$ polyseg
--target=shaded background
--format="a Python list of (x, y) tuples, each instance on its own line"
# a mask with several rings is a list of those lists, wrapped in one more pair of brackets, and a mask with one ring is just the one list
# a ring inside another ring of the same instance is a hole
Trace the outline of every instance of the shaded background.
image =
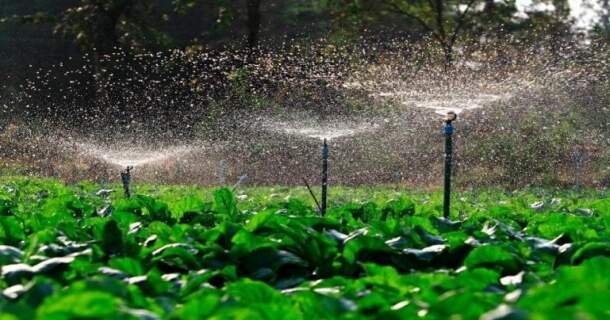
[[(108, 162), (98, 155), (105, 150), (126, 154), (152, 150), (169, 156), (141, 168), (139, 175), (142, 180), (163, 182), (217, 184), (219, 162), (226, 161), (229, 181), (248, 173), (252, 184), (301, 184), (301, 176), (316, 180), (320, 141), (262, 128), (260, 118), (278, 122), (288, 118), (299, 128), (313, 122), (327, 126), (347, 122), (378, 127), (373, 133), (333, 140), (333, 182), (344, 184), (390, 183), (429, 186), (438, 186), (442, 146), (437, 114), (415, 106), (419, 103), (436, 110), (439, 102), (451, 108), (461, 104), (476, 105), (482, 95), (500, 96), (480, 109), (465, 111), (456, 136), (456, 175), (461, 186), (572, 185), (576, 182), (592, 186), (607, 186), (610, 180), (608, 87), (607, 2), (593, 1), (576, 9), (569, 1), (526, 2), (369, 0), (199, 1), (87, 0), (27, 1), (5, 0), (0, 3), (0, 140), (3, 173), (53, 176), (73, 181), (85, 178), (103, 181), (114, 180), (121, 165)], [(185, 155), (172, 155), (175, 146), (192, 149)]]

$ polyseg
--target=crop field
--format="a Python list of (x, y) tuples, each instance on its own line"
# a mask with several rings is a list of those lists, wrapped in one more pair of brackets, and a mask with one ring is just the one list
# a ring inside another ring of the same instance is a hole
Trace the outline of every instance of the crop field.
[(545, 190), (460, 192), (455, 195), (453, 216), (449, 220), (441, 218), (442, 202), (440, 193), (408, 192), (386, 188), (332, 189), (329, 212), (321, 218), (303, 188), (204, 189), (200, 188), (138, 185), (134, 196), (126, 200), (119, 189), (90, 184), (66, 185), (54, 180), (6, 178), (0, 182), (0, 211), (1, 319), (369, 319), (606, 319), (610, 317), (610, 198), (606, 191), (592, 190), (582, 192)]

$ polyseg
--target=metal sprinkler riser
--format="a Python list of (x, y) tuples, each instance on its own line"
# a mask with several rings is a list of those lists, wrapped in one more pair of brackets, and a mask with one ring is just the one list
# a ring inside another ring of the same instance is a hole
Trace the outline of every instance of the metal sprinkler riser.
[(452, 158), (452, 135), (454, 131), (452, 124), (457, 118), (457, 113), (450, 111), (444, 119), (443, 132), (445, 136), (445, 143), (444, 166), (444, 186), (443, 209), (443, 214), (444, 218), (448, 219), (450, 215), (451, 184)]
[(320, 209), (321, 215), (325, 215), (327, 207), (327, 203), (328, 181), (328, 167), (329, 149), (326, 138), (324, 140), (322, 152), (322, 178), (321, 205)]
[(130, 198), (131, 196), (130, 186), (131, 178), (131, 171), (133, 168), (132, 166), (128, 166), (125, 170), (120, 172), (122, 182), (124, 191), (124, 194), (126, 198)]

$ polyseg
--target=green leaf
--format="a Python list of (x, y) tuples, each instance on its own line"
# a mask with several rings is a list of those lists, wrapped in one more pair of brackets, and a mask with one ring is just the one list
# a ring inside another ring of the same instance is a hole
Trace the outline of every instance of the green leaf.
[(209, 208), (207, 204), (199, 197), (193, 196), (187, 196), (169, 205), (172, 215), (176, 219), (181, 219), (185, 214), (190, 213), (200, 214), (206, 212)]
[(210, 318), (220, 304), (221, 300), (219, 293), (211, 289), (204, 289), (190, 296), (187, 303), (175, 311), (176, 318), (183, 319), (189, 319), (196, 320)]
[(492, 285), (498, 284), (501, 275), (497, 272), (489, 269), (481, 268), (477, 268), (472, 270), (466, 270), (458, 274), (449, 288), (450, 289), (466, 288), (466, 289), (475, 291), (480, 291), (485, 289)]
[[(357, 203), (349, 203), (345, 204), (340, 207), (336, 208), (336, 210), (347, 212), (355, 219), (360, 220), (364, 222), (371, 222), (381, 218), (382, 214), (381, 210), (377, 206), (374, 202), (369, 201), (361, 204)], [(388, 212), (394, 209), (388, 209), (387, 208)]]
[(121, 252), (123, 248), (123, 234), (115, 220), (109, 220), (104, 226), (102, 242), (102, 248), (107, 255), (112, 255), (117, 254)]
[(178, 270), (182, 271), (195, 270), (199, 269), (200, 265), (195, 255), (197, 251), (187, 244), (183, 243), (173, 243), (164, 246), (158, 249), (153, 252), (153, 261), (162, 267), (172, 269), (164, 271), (174, 271)]
[(237, 216), (238, 212), (236, 199), (231, 191), (227, 188), (221, 188), (214, 191), (214, 210), (219, 214), (223, 215), (227, 217), (233, 217)]
[(114, 257), (108, 262), (108, 266), (120, 270), (124, 272), (130, 276), (138, 276), (144, 274), (144, 269), (140, 261), (131, 258), (125, 257), (120, 257), (122, 258)]
[(474, 249), (467, 257), (465, 261), (465, 266), (471, 269), (482, 267), (500, 271), (502, 275), (515, 274), (520, 271), (521, 271), (522, 263), (519, 258), (512, 253), (500, 246), (494, 245), (485, 245)]
[(10, 216), (13, 209), (13, 203), (10, 201), (5, 199), (1, 199), (0, 197), (0, 216)]
[(25, 234), (23, 228), (21, 224), (16, 217), (10, 216), (0, 216), (0, 239), (2, 243), (11, 245), (15, 245), (25, 238)]
[(36, 318), (42, 320), (79, 319), (105, 319), (118, 318), (119, 314), (119, 308), (120, 304), (118, 299), (107, 293), (96, 291), (86, 291), (54, 296), (46, 300), (38, 309), (36, 313)]
[(381, 264), (387, 265), (392, 263), (391, 258), (397, 253), (389, 247), (382, 239), (369, 236), (359, 236), (347, 242), (343, 250), (343, 256), (346, 261), (351, 264), (358, 262), (356, 261), (367, 262), (375, 262)]
[(302, 313), (301, 319), (333, 319), (350, 318), (350, 311), (354, 310), (345, 303), (345, 299), (336, 298), (314, 292), (315, 291), (299, 291), (290, 294), (291, 300), (295, 303), (295, 307)]
[(150, 219), (164, 222), (168, 222), (172, 221), (172, 217), (168, 205), (160, 201), (155, 200), (154, 198), (142, 195), (138, 195), (133, 197), (139, 202), (143, 209), (143, 214), (149, 215)]
[(275, 244), (269, 240), (264, 237), (260, 237), (246, 230), (242, 229), (235, 234), (231, 240), (233, 245), (231, 249), (231, 255), (237, 258), (245, 255), (258, 249), (265, 248), (275, 248)]
[(494, 308), (502, 301), (502, 297), (498, 295), (487, 294), (482, 292), (462, 291), (449, 291), (442, 295), (438, 302), (431, 306), (430, 311), (430, 316), (434, 319), (451, 319), (455, 318), (472, 319), (476, 319), (482, 314), (489, 310)]
[(517, 305), (530, 312), (531, 319), (542, 319), (551, 316), (555, 318), (574, 318), (605, 319), (608, 315), (608, 301), (610, 301), (610, 278), (608, 278), (608, 270), (610, 270), (610, 258), (604, 257), (595, 257), (585, 261), (579, 266), (563, 266), (558, 269), (556, 280), (549, 284), (538, 286), (530, 289), (526, 295), (518, 301)]
[(572, 264), (579, 264), (586, 260), (596, 256), (603, 256), (610, 257), (610, 243), (595, 242), (593, 243), (588, 243), (586, 244), (575, 252), (571, 259)]
[(301, 318), (300, 312), (296, 309), (288, 298), (277, 291), (273, 288), (263, 283), (249, 280), (241, 280), (227, 286), (226, 291), (230, 301), (234, 301), (241, 307), (237, 309), (232, 308), (223, 310), (220, 315), (232, 317), (238, 316), (249, 315), (250, 317), (266, 319), (297, 319)]
[(313, 214), (315, 211), (312, 210), (312, 207), (307, 204), (303, 201), (299, 199), (295, 198), (291, 198), (288, 202), (284, 204), (284, 207), (289, 215), (298, 216), (305, 216)]
[(138, 216), (142, 215), (142, 204), (138, 199), (134, 197), (134, 198), (125, 199), (121, 199), (117, 201), (114, 205), (114, 211), (115, 215), (120, 215), (123, 213), (127, 213)]
[(20, 262), (23, 256), (23, 252), (19, 249), (15, 247), (4, 245), (0, 245), (0, 266), (7, 264), (11, 264)]
[(382, 211), (382, 219), (384, 220), (389, 217), (396, 218), (400, 218), (406, 216), (412, 216), (415, 212), (415, 204), (409, 197), (403, 196), (398, 199), (388, 201)]

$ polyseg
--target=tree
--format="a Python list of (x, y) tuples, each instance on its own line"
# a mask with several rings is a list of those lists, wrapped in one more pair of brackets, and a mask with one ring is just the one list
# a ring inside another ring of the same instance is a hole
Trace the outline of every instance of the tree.
[(610, 10), (610, 6), (608, 6), (608, 0), (600, 0), (602, 1), (601, 6), (601, 26), (605, 34), (608, 34), (610, 31), (610, 20), (608, 13), (608, 10)]
[(59, 10), (51, 11), (11, 17), (10, 20), (28, 24), (51, 24), (55, 34), (73, 39), (78, 46), (89, 58), (84, 59), (88, 66), (88, 72), (83, 73), (83, 80), (87, 85), (88, 92), (80, 96), (87, 102), (91, 102), (95, 108), (101, 107), (104, 98), (109, 96), (108, 88), (103, 85), (105, 78), (110, 77), (129, 76), (124, 74), (125, 68), (110, 57), (116, 50), (120, 50), (124, 53), (132, 53), (168, 45), (171, 41), (168, 36), (157, 30), (158, 22), (166, 16), (159, 12), (159, 2), (155, 0), (79, 0), (67, 4)]
[(121, 47), (129, 49), (140, 48), (165, 44), (170, 41), (168, 37), (160, 32), (153, 26), (161, 19), (166, 19), (166, 15), (157, 14), (158, 1), (142, 0), (81, 0), (66, 8), (58, 14), (53, 14), (45, 12), (39, 12), (29, 15), (11, 17), (12, 19), (23, 23), (38, 24), (49, 23), (54, 25), (54, 33), (73, 38), (84, 52), (97, 55), (110, 53), (116, 48)]
[(257, 46), (261, 21), (261, 12), (260, 8), (261, 4), (261, 0), (246, 0), (247, 14), (247, 18), (248, 38), (247, 40), (248, 44), (248, 48), (251, 50)]
[[(262, 15), (261, 10), (262, 0), (213, 0), (212, 2), (218, 10), (219, 14), (217, 20), (218, 24), (227, 26), (233, 22), (234, 17), (242, 13), (245, 18), (246, 36), (247, 46), (250, 51), (258, 45)], [(183, 14), (195, 8), (204, 2), (204, 0), (174, 0), (174, 4), (176, 5), (178, 12)]]
[(420, 1), (416, 2), (412, 5), (404, 1), (386, 0), (391, 10), (396, 13), (418, 22), (423, 29), (431, 34), (434, 39), (438, 42), (443, 51), (446, 63), (450, 64), (453, 60), (454, 45), (462, 31), (468, 23), (467, 19), (473, 6), (478, 0), (453, 1), (435, 0)]
[(377, 21), (392, 15), (406, 20), (407, 24), (417, 28), (432, 37), (442, 50), (446, 66), (450, 66), (454, 59), (455, 46), (461, 36), (480, 28), (481, 22), (485, 20), (490, 21), (507, 21), (515, 11), (514, 1), (496, 2), (492, 0), (323, 0), (334, 12), (336, 17), (344, 18), (357, 16), (364, 22)]

